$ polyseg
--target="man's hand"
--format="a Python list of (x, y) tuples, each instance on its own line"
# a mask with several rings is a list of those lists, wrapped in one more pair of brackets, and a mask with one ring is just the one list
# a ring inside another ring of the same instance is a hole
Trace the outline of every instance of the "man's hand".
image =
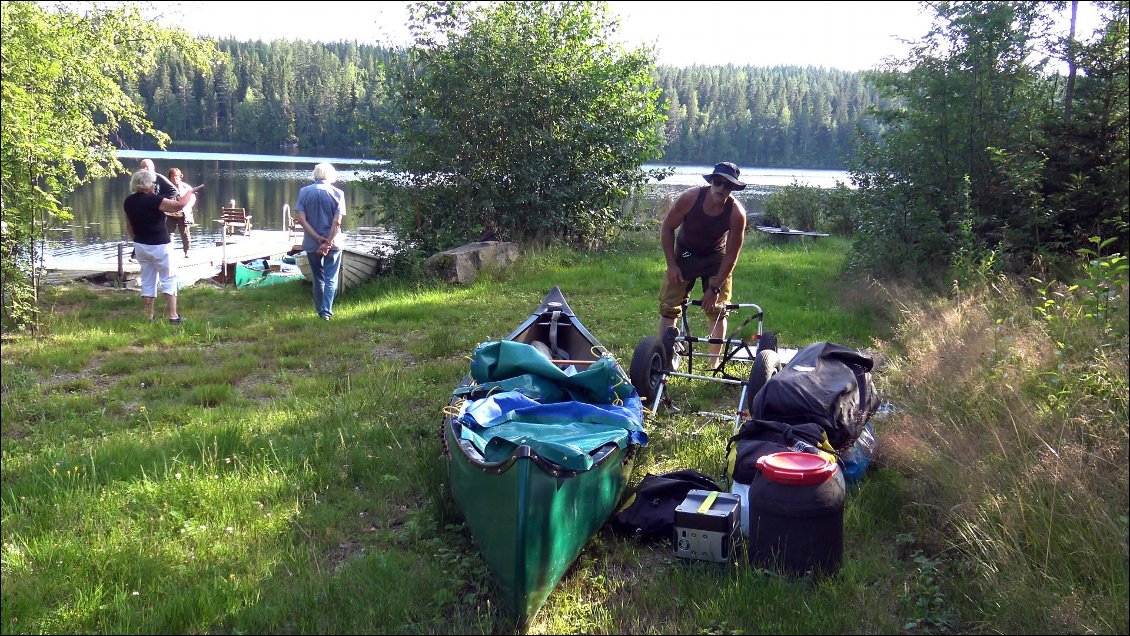
[(675, 286), (686, 283), (681, 272), (680, 267), (668, 267), (666, 274), (669, 285)]
[(702, 304), (704, 311), (708, 314), (713, 314), (717, 312), (719, 294), (716, 292), (714, 287), (708, 287), (705, 292), (702, 299)]

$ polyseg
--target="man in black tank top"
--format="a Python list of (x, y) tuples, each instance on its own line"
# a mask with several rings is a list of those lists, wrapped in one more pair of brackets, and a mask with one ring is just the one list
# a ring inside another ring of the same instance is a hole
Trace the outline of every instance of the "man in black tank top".
[[(734, 163), (724, 162), (716, 165), (713, 173), (703, 176), (711, 185), (692, 188), (682, 193), (668, 212), (661, 227), (661, 238), (666, 264), (666, 272), (660, 288), (660, 316), (658, 332), (660, 339), (668, 327), (675, 326), (682, 313), (682, 304), (688, 297), (696, 282), (701, 279), (703, 292), (702, 305), (711, 323), (710, 337), (721, 339), (726, 335), (727, 323), (725, 305), (730, 301), (732, 273), (743, 247), (747, 215), (743, 204), (731, 196), (731, 191), (745, 189), (745, 184), (739, 180), (740, 170)], [(712, 366), (717, 366), (722, 345), (712, 345)]]

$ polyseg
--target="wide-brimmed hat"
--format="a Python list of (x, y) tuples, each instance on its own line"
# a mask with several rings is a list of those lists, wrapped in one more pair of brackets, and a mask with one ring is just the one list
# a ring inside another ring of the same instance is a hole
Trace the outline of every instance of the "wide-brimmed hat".
[(739, 180), (740, 170), (736, 165), (730, 162), (717, 163), (712, 174), (703, 175), (706, 181), (710, 182), (715, 175), (721, 176), (733, 184), (733, 190), (745, 190), (746, 184)]

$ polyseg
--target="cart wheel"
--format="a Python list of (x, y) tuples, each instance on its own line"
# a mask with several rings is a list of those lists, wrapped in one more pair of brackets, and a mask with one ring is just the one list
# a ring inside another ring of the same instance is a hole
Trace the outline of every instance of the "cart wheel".
[(758, 352), (765, 351), (772, 351), (776, 352), (778, 350), (777, 335), (773, 332), (765, 332), (760, 337), (758, 341)]
[(656, 408), (655, 399), (664, 376), (666, 358), (663, 345), (657, 336), (650, 336), (643, 339), (635, 349), (630, 368), (630, 379), (645, 406), (653, 410)]
[(753, 403), (753, 399), (778, 370), (779, 357), (776, 351), (770, 350), (759, 350), (751, 371), (747, 384), (745, 398), (745, 404), (741, 405), (741, 411), (749, 412)]

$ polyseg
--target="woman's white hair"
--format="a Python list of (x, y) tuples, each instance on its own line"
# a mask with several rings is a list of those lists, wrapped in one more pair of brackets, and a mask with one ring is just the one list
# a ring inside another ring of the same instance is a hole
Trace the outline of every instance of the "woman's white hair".
[(313, 178), (316, 180), (323, 180), (329, 183), (333, 183), (336, 179), (337, 171), (331, 163), (325, 162), (315, 165), (313, 172)]
[(130, 186), (131, 192), (142, 192), (147, 190), (155, 184), (155, 174), (146, 168), (135, 172), (131, 175)]

